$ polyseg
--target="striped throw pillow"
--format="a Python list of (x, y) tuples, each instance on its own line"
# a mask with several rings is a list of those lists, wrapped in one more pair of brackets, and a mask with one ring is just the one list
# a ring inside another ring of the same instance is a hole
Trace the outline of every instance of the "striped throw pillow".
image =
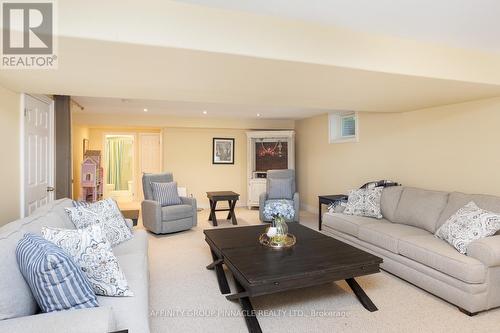
[(292, 179), (288, 178), (286, 179), (277, 178), (273, 179), (269, 179), (268, 199), (286, 199), (290, 200), (293, 199), (292, 186)]
[(153, 193), (153, 197), (154, 201), (158, 202), (162, 206), (178, 205), (183, 204), (178, 194), (177, 182), (171, 182), (163, 183), (151, 182), (152, 191)]
[(72, 201), (74, 207), (86, 207), (86, 208), (90, 207), (92, 203), (84, 201)]
[(21, 273), (28, 284), (36, 301), (43, 312), (50, 312), (71, 309), (90, 308), (99, 306), (95, 293), (93, 291), (89, 282), (81, 270), (66, 252), (52, 243), (37, 235), (27, 233), (18, 243), (16, 250), (16, 257)]

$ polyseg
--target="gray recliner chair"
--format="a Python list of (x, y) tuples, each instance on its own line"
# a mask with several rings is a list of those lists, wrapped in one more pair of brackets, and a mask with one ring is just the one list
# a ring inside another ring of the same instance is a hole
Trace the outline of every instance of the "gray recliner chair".
[[(266, 192), (262, 193), (259, 198), (259, 217), (262, 222), (272, 222), (264, 217), (264, 208), (267, 201), (274, 200), (289, 200), (293, 205), (295, 213), (293, 220), (287, 220), (287, 222), (299, 222), (299, 215), (300, 205), (299, 194), (296, 190), (295, 174), (295, 170), (289, 169), (285, 170), (269, 170), (267, 173), (267, 181)], [(273, 179), (282, 180), (288, 180), (288, 182), (276, 182), (273, 184)], [(287, 197), (282, 197), (283, 192), (290, 195)], [(289, 186), (289, 188), (283, 188), (283, 186)]]
[(158, 202), (154, 201), (151, 182), (173, 182), (173, 173), (151, 174), (145, 173), (142, 178), (143, 190), (145, 200), (141, 203), (143, 224), (146, 229), (156, 234), (164, 234), (187, 230), (197, 225), (197, 207), (196, 198), (180, 197), (182, 204), (162, 207)]

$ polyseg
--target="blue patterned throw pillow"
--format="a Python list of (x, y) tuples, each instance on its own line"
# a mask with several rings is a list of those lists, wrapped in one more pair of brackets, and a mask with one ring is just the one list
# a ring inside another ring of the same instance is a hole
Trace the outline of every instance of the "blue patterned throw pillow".
[(49, 241), (55, 244), (66, 251), (80, 267), (88, 279), (96, 295), (111, 296), (133, 296), (134, 294), (130, 289), (124, 274), (120, 267), (118, 260), (112, 251), (111, 246), (102, 229), (99, 224), (93, 224), (86, 228), (80, 229), (63, 229), (46, 227), (42, 227), (42, 236)]
[(153, 197), (154, 201), (158, 202), (162, 206), (178, 205), (182, 204), (181, 200), (178, 194), (177, 182), (171, 182), (163, 183), (151, 182), (152, 191), (153, 193)]
[(90, 308), (99, 306), (96, 296), (93, 291), (89, 282), (81, 270), (64, 250), (39, 236), (33, 234), (27, 233), (19, 242), (16, 248), (16, 257), (20, 270), (40, 308), (44, 312), (50, 312), (71, 309)]
[(75, 226), (79, 229), (85, 228), (93, 224), (100, 224), (108, 239), (112, 246), (115, 246), (134, 237), (124, 218), (116, 202), (111, 198), (110, 198), (93, 203), (73, 202), (74, 208), (65, 208), (66, 212)]

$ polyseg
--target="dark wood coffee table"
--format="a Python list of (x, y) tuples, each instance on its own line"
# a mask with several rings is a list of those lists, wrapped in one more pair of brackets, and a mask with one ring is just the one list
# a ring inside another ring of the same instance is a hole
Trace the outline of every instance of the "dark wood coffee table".
[[(216, 211), (229, 211), (227, 218), (228, 220), (231, 219), (233, 225), (237, 225), (237, 221), (236, 216), (234, 211), (236, 203), (239, 199), (240, 194), (230, 191), (215, 191), (213, 192), (207, 192), (207, 196), (209, 200), (210, 206), (210, 210), (209, 221), (212, 221), (213, 225), (215, 226), (219, 225), (217, 223)], [(228, 209), (216, 209), (217, 203), (217, 202), (221, 201), (228, 201)]]
[[(364, 307), (371, 312), (376, 311), (376, 307), (354, 278), (360, 276), (377, 273), (382, 259), (373, 255), (296, 223), (288, 223), (289, 231), (297, 237), (297, 242), (294, 247), (282, 250), (272, 249), (261, 245), (258, 241), (259, 235), (264, 232), (266, 225), (204, 230), (205, 239), (209, 246), (214, 260), (206, 269), (215, 269), (220, 290), (222, 294), (230, 294), (225, 297), (229, 300), (238, 300), (243, 308), (247, 326), (250, 332), (262, 332), (249, 298), (288, 290), (301, 288), (341, 280), (345, 280)], [(237, 292), (232, 295), (223, 268), (224, 263), (235, 278)]]

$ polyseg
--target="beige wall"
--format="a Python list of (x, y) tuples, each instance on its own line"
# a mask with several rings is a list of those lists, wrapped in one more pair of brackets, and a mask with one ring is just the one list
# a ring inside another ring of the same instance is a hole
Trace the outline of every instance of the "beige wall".
[[(245, 205), (247, 193), (246, 184), (246, 163), (247, 157), (246, 148), (246, 130), (240, 129), (212, 129), (190, 128), (163, 128), (163, 171), (173, 172), (174, 178), (180, 186), (187, 187), (188, 193), (193, 195), (197, 199), (199, 207), (208, 207), (207, 191), (229, 190), (241, 194), (238, 205)], [(235, 165), (212, 165), (212, 141), (213, 137), (235, 138)]]
[(347, 190), (358, 187), (367, 181), (383, 179), (392, 179), (406, 185), (439, 190), (500, 195), (500, 98), (496, 98), (404, 113), (361, 113), (359, 125), (360, 143), (328, 144), (328, 119), (326, 114), (296, 122), (297, 140), (297, 166), (299, 189), (303, 203), (311, 210), (317, 210), (318, 195), (325, 194), (345, 193)]
[(0, 182), (1, 186), (0, 197), (0, 225), (7, 223), (19, 218), (20, 208), (20, 111), (20, 94), (13, 92), (0, 86), (0, 141), (2, 145), (1, 153), (3, 158), (0, 175)]

